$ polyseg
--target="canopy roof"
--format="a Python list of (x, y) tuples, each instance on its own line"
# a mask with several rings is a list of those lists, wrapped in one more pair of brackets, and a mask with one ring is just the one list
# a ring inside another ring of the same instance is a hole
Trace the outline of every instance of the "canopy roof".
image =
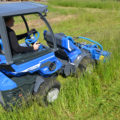
[(24, 14), (37, 12), (44, 13), (47, 11), (47, 6), (39, 3), (31, 2), (15, 2), (11, 3), (8, 3), (0, 4), (0, 16), (11, 16)]

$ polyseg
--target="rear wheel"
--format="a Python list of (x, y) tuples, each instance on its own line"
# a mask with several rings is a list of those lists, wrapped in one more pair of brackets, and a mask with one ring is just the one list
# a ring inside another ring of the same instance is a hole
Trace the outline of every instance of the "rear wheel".
[(39, 100), (37, 99), (38, 102), (43, 105), (47, 105), (54, 102), (58, 97), (60, 90), (60, 83), (58, 81), (57, 82), (55, 78), (49, 79), (50, 78), (46, 79), (44, 83), (41, 84), (39, 88), (38, 93), (40, 99)]

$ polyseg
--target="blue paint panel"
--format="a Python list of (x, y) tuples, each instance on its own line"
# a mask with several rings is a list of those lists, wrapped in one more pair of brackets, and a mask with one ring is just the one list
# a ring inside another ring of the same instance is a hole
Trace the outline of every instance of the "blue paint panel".
[(54, 73), (59, 70), (62, 66), (62, 64), (58, 59), (54, 59), (53, 63), (54, 61), (56, 63), (56, 67), (55, 70), (51, 71), (49, 69), (47, 66), (40, 69), (40, 72), (44, 75), (49, 75)]
[(71, 52), (69, 52), (65, 50), (65, 51), (67, 54), (70, 60), (70, 62), (72, 62), (73, 63), (76, 59), (78, 56), (79, 55), (83, 52), (79, 51), (81, 50), (77, 48), (73, 51)]
[(67, 54), (70, 60), (70, 62), (72, 62), (73, 64), (74, 60), (76, 60), (77, 57), (79, 57), (77, 56), (81, 54), (81, 50), (74, 44), (74, 39), (73, 41), (72, 37), (68, 36), (66, 36), (62, 38), (62, 46), (64, 49), (64, 50)]
[(66, 37), (63, 37), (62, 40), (62, 47), (66, 49), (66, 50), (70, 52), (76, 49), (76, 47), (73, 42)]
[[(16, 72), (9, 72), (5, 71), (6, 74), (11, 74), (17, 76), (24, 75), (26, 72), (33, 73), (37, 71), (41, 71), (42, 73), (40, 74), (46, 75), (54, 73), (60, 69), (62, 65), (62, 63), (55, 57), (54, 52), (52, 52), (48, 54), (41, 57), (35, 59), (31, 61), (18, 65), (13, 64), (12, 67), (15, 71)], [(56, 68), (55, 70), (51, 72), (48, 68), (50, 66), (46, 66), (46, 68), (40, 68), (41, 65), (47, 62), (48, 62), (48, 61), (52, 63), (52, 62), (56, 62)]]
[(44, 63), (49, 60), (53, 57), (54, 59), (55, 56), (53, 52), (51, 53), (50, 53), (41, 57), (37, 58), (25, 63), (18, 65), (13, 64), (12, 66), (15, 71), (16, 72), (20, 72), (26, 70), (26, 69), (36, 65), (36, 64), (40, 64)]
[(4, 55), (0, 54), (0, 64), (6, 64), (6, 59)]
[(1, 72), (0, 73), (0, 91), (5, 91), (13, 89), (17, 87), (16, 83), (10, 79)]
[(102, 55), (107, 57), (110, 56), (110, 53), (106, 51), (102, 51), (101, 55), (102, 53)]

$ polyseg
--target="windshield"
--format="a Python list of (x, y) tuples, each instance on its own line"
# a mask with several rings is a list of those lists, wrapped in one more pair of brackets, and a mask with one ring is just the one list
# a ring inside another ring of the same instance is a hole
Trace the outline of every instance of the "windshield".
[[(27, 22), (29, 29), (29, 31), (33, 29), (34, 29), (39, 33), (39, 39), (38, 37), (37, 42), (47, 46), (46, 41), (44, 39), (44, 32), (45, 30), (49, 31), (49, 30), (45, 23), (41, 18), (40, 20), (40, 16), (37, 14), (29, 14), (31, 15), (26, 15), (24, 16)], [(22, 16), (16, 16), (18, 17), (14, 17), (15, 22), (13, 27), (11, 28), (15, 31), (16, 35), (20, 35), (28, 32), (27, 31), (27, 30), (22, 18), (20, 17)], [(18, 41), (20, 43), (18, 44), (25, 43), (25, 38), (22, 39)], [(38, 34), (36, 34), (36, 38), (38, 35)], [(29, 45), (32, 46), (32, 45), (33, 44)], [(31, 37), (33, 36), (32, 34)]]

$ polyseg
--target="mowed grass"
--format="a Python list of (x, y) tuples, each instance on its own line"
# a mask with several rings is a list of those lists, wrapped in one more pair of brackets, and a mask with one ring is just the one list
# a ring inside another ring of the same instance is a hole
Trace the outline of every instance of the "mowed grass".
[[(46, 107), (42, 107), (35, 102), (29, 102), (32, 104), (28, 107), (22, 106), (18, 109), (15, 108), (13, 112), (8, 112), (4, 111), (2, 107), (0, 107), (0, 120), (119, 120), (120, 118), (120, 39), (120, 11), (112, 8), (104, 7), (99, 9), (99, 7), (81, 7), (81, 5), (77, 6), (73, 5), (79, 0), (72, 1), (74, 0), (61, 0), (62, 4), (59, 4), (59, 0), (58, 2), (52, 0), (48, 5), (49, 6), (48, 21), (50, 21), (52, 28), (55, 33), (62, 32), (67, 35), (74, 36), (82, 36), (90, 38), (99, 42), (103, 45), (104, 50), (108, 50), (111, 54), (110, 58), (104, 63), (101, 62), (94, 70), (92, 74), (87, 73), (79, 78), (72, 77), (64, 78), (59, 75), (58, 79), (61, 83), (61, 91), (59, 96), (57, 100), (53, 104)], [(119, 2), (114, 1), (107, 2), (109, 1), (103, 1), (98, 0), (94, 1), (91, 1), (90, 4), (99, 3), (103, 4), (108, 2), (108, 7), (112, 2), (115, 4), (115, 8), (119, 5)], [(83, 0), (84, 4), (88, 5), (88, 1)], [(40, 28), (35, 28), (39, 30), (43, 30), (44, 26)], [(65, 6), (63, 3), (67, 4), (67, 9)], [(72, 5), (68, 5), (72, 2)]]

